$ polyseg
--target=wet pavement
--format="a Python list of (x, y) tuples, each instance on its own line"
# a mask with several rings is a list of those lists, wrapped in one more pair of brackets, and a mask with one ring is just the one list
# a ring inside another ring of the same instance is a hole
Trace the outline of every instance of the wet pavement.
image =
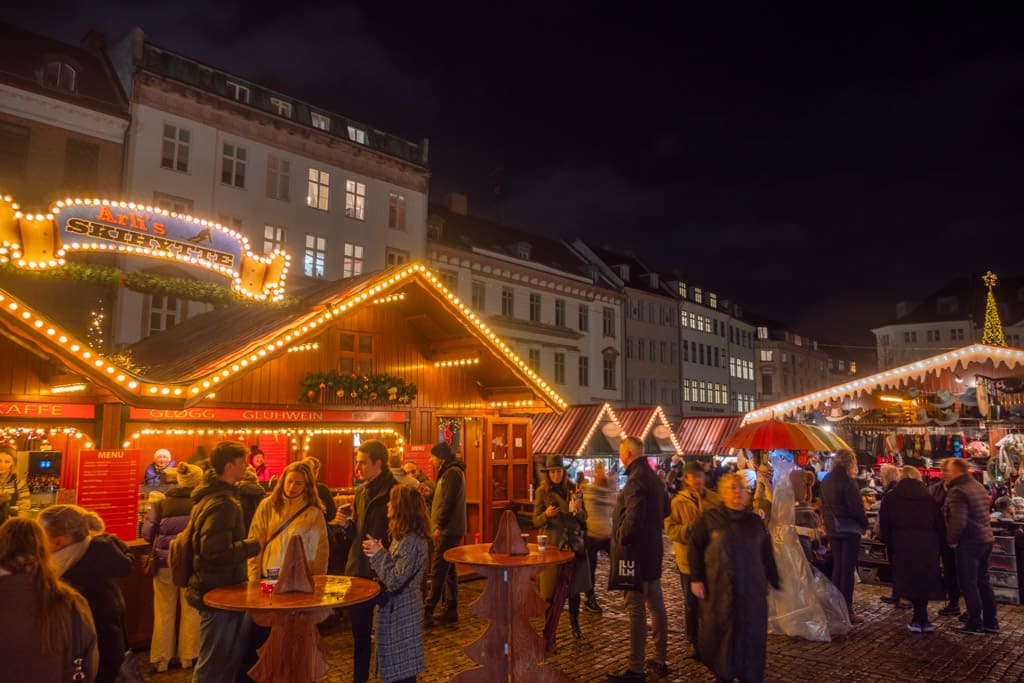
[[(938, 630), (931, 634), (914, 634), (906, 628), (911, 612), (881, 603), (879, 597), (889, 594), (889, 587), (857, 585), (854, 604), (866, 621), (846, 636), (827, 644), (769, 635), (767, 681), (821, 683), (866, 683), (899, 682), (932, 683), (1024, 681), (1024, 607), (1000, 605), (1001, 633), (967, 637), (951, 632), (957, 618), (936, 616), (940, 603), (931, 603), (930, 612)], [(629, 632), (621, 593), (606, 593), (600, 589), (606, 580), (607, 557), (600, 555), (598, 571), (598, 595), (605, 614), (595, 615), (584, 611), (580, 618), (585, 640), (575, 641), (570, 631), (567, 613), (559, 624), (558, 653), (549, 658), (548, 665), (567, 674), (574, 681), (604, 681), (607, 674), (625, 666)], [(416, 680), (428, 683), (448, 682), (459, 672), (475, 666), (462, 650), (482, 633), (486, 622), (472, 615), (469, 606), (483, 592), (484, 580), (469, 580), (460, 584), (459, 623), (426, 628), (425, 650), (427, 670)], [(683, 605), (678, 577), (672, 565), (671, 544), (666, 543), (666, 560), (663, 587), (669, 619), (669, 676), (658, 678), (648, 671), (648, 680), (711, 682), (716, 679), (701, 664), (683, 657), (688, 644), (684, 636)], [(321, 681), (336, 683), (351, 682), (351, 655), (352, 641), (347, 622), (342, 618), (321, 627), (326, 640), (331, 671)], [(171, 669), (164, 673), (154, 674), (145, 652), (137, 654), (147, 681), (155, 683), (185, 683), (191, 680), (191, 670)], [(541, 620), (533, 620), (539, 631)]]

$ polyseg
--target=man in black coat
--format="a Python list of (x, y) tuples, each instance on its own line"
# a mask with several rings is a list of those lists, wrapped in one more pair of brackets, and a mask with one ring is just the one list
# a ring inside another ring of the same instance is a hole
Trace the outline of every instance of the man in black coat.
[(643, 455), (643, 443), (635, 437), (626, 437), (621, 440), (619, 450), (621, 461), (627, 473), (627, 481), (620, 493), (613, 515), (612, 549), (611, 556), (616, 557), (625, 552), (635, 563), (635, 570), (641, 582), (640, 589), (624, 592), (630, 626), (630, 653), (629, 666), (620, 673), (609, 675), (609, 681), (645, 681), (644, 661), (647, 632), (647, 608), (651, 611), (653, 636), (655, 644), (655, 659), (647, 663), (661, 676), (668, 675), (667, 660), (667, 619), (660, 580), (662, 571), (663, 549), (662, 526), (667, 512), (665, 487)]
[[(362, 549), (362, 541), (368, 537), (379, 541), (385, 549), (391, 544), (388, 529), (387, 507), (391, 489), (398, 484), (387, 465), (388, 451), (380, 440), (367, 440), (360, 445), (356, 453), (356, 467), (358, 476), (364, 482), (356, 489), (351, 519), (341, 513), (339, 522), (344, 526), (354, 525), (354, 534), (345, 571), (345, 575), (373, 579), (378, 579)], [(353, 683), (364, 683), (369, 679), (374, 602), (368, 601), (349, 608), (354, 644), (353, 673)]]

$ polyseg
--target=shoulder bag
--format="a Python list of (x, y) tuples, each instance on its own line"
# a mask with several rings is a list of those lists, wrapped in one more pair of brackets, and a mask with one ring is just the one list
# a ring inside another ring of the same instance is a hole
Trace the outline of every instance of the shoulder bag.
[(82, 621), (80, 613), (74, 604), (70, 604), (71, 616), (71, 631), (70, 648), (71, 658), (70, 665), (65, 667), (67, 673), (66, 680), (76, 683), (86, 680), (87, 676), (85, 671), (86, 659), (83, 642), (81, 637)]
[(311, 507), (311, 504), (307, 504), (295, 513), (279, 526), (268, 538), (264, 544), (264, 548), (267, 545), (285, 530), (292, 522), (304, 512)]

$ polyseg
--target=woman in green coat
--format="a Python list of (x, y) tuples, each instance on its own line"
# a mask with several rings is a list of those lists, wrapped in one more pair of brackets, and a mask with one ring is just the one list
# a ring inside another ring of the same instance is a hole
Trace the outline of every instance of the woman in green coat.
[[(566, 472), (561, 456), (547, 456), (543, 470), (543, 480), (535, 493), (533, 521), (536, 528), (543, 529), (548, 538), (548, 545), (556, 548), (565, 547), (574, 551), (576, 555), (572, 563), (572, 571), (568, 581), (568, 601), (572, 632), (577, 639), (582, 639), (582, 632), (579, 625), (580, 594), (590, 591), (593, 585), (584, 543), (586, 515), (580, 494), (571, 494), (567, 484)], [(539, 577), (541, 596), (550, 601), (555, 593), (559, 577), (564, 576), (559, 565), (544, 568)], [(559, 615), (549, 610), (545, 632), (556, 628)]]

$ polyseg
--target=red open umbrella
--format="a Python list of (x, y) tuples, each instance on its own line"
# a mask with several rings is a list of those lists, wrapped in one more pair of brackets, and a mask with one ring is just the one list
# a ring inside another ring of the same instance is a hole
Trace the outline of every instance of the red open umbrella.
[(830, 434), (826, 437), (823, 430), (793, 423), (770, 420), (748, 424), (742, 427), (725, 442), (724, 446), (732, 448), (742, 448), (756, 450), (768, 450), (779, 449), (788, 450), (833, 451), (846, 446), (842, 440)]

